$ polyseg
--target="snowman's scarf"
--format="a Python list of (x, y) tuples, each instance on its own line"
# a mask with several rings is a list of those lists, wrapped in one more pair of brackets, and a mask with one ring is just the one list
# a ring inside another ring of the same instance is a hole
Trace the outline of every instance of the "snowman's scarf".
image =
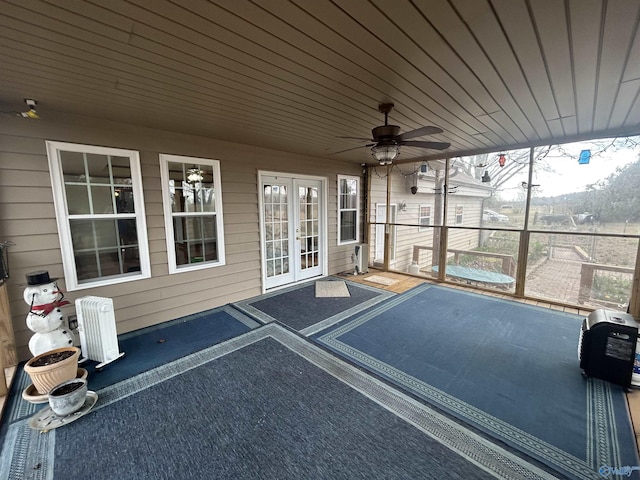
[(63, 300), (59, 300), (54, 302), (46, 304), (41, 305), (31, 306), (30, 313), (40, 316), (44, 317), (51, 313), (52, 311), (61, 306), (70, 304), (70, 302)]
[[(36, 294), (33, 294), (29, 313), (43, 317), (45, 317), (49, 314), (54, 310), (62, 306), (70, 304), (70, 302), (64, 300), (64, 294), (58, 289), (59, 296), (60, 295), (58, 299), (51, 303), (44, 304), (38, 305), (34, 305)], [(55, 285), (57, 289), (58, 288), (56, 283)]]

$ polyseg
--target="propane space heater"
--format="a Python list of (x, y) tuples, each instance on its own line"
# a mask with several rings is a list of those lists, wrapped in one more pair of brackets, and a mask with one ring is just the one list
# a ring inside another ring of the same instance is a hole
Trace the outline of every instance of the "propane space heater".
[(626, 313), (603, 309), (599, 309), (591, 313), (583, 320), (578, 348), (578, 355), (580, 362), (580, 366), (586, 376), (593, 377), (612, 382), (627, 388), (631, 386), (638, 333), (638, 325), (632, 316)]

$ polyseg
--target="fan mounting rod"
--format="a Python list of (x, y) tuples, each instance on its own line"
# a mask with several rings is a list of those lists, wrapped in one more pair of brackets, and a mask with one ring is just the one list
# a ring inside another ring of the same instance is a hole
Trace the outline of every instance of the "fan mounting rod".
[(398, 126), (388, 124), (388, 115), (394, 107), (394, 103), (381, 103), (378, 107), (379, 111), (385, 115), (385, 121), (383, 126), (379, 126), (372, 129), (373, 140), (387, 144), (397, 144), (394, 138), (400, 134), (400, 127)]
[(383, 103), (379, 104), (378, 109), (380, 112), (384, 114), (385, 118), (385, 125), (388, 125), (388, 115), (394, 107), (394, 103)]

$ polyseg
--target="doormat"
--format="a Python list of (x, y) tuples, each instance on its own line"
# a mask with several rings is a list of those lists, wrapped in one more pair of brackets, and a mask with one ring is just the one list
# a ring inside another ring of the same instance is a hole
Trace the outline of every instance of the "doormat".
[(397, 280), (378, 275), (374, 275), (363, 279), (368, 282), (389, 286), (399, 282)]
[(351, 296), (347, 287), (346, 283), (343, 281), (317, 281), (315, 284), (315, 294), (316, 298), (329, 297), (349, 297)]

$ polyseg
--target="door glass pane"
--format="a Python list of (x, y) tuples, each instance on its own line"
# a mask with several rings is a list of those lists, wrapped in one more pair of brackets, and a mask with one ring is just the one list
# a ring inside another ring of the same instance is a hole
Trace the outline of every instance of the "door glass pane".
[(289, 273), (288, 250), (288, 230), (287, 213), (288, 209), (287, 200), (287, 187), (284, 185), (264, 185), (263, 190), (263, 203), (264, 209), (263, 213), (265, 238), (267, 277), (271, 277)]

